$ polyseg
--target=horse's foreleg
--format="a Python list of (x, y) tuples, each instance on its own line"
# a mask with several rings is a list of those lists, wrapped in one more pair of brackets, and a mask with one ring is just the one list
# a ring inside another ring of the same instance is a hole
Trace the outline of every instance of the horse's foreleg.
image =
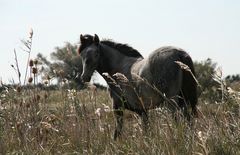
[(116, 127), (114, 133), (114, 140), (116, 140), (118, 136), (119, 137), (121, 135), (123, 124), (123, 110), (119, 108), (115, 108), (117, 109), (114, 109), (114, 113), (116, 120)]
[(145, 133), (147, 133), (147, 132), (149, 128), (149, 122), (148, 115), (146, 111), (145, 111), (140, 114), (142, 122), (142, 126)]

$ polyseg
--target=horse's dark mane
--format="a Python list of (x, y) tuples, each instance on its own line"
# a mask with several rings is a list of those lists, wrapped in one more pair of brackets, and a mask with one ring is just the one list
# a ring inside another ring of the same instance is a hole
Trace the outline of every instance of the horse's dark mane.
[(116, 49), (123, 54), (130, 57), (142, 57), (142, 56), (137, 50), (126, 44), (117, 43), (111, 40), (105, 40), (101, 41), (101, 43)]

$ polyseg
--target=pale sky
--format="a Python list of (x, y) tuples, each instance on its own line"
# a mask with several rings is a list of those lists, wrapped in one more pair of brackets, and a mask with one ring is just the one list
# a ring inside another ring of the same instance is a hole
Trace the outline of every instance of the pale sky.
[(17, 49), (19, 64), (23, 75), (26, 64), (27, 53), (21, 50), (21, 46), (20, 39), (27, 38), (30, 28), (34, 29), (32, 59), (38, 52), (48, 57), (56, 46), (64, 46), (65, 42), (76, 43), (79, 41), (79, 34), (97, 34), (101, 38), (108, 38), (121, 43), (127, 43), (138, 50), (146, 57), (154, 50), (165, 45), (173, 45), (185, 49), (192, 57), (193, 61), (200, 61), (209, 58), (216, 62), (222, 67), (224, 75), (240, 73), (240, 29), (240, 0), (203, 0), (199, 1), (191, 0), (97, 0), (69, 0), (65, 1), (53, 0), (43, 0), (39, 1), (33, 0), (0, 0), (0, 50), (1, 54), (0, 69), (0, 77), (6, 83), (12, 78), (16, 79), (16, 75), (10, 65), (14, 63), (14, 56), (13, 49)]

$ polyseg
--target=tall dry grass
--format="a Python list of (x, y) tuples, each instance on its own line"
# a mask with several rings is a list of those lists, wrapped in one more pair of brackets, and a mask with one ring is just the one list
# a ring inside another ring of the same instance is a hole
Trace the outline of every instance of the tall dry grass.
[(193, 127), (189, 127), (187, 123), (183, 121), (176, 124), (167, 109), (158, 109), (150, 111), (150, 129), (148, 133), (143, 132), (137, 114), (127, 111), (125, 113), (123, 134), (117, 141), (113, 141), (112, 134), (115, 127), (115, 122), (111, 106), (111, 100), (107, 92), (103, 90), (98, 90), (94, 97), (92, 90), (84, 90), (80, 91), (70, 90), (49, 91), (41, 90), (24, 90), (20, 92), (13, 89), (8, 89), (1, 95), (0, 122), (0, 152), (3, 154), (9, 153), (40, 154), (61, 154), (65, 153), (72, 154), (239, 154), (240, 142), (240, 132), (239, 99), (229, 99), (223, 103), (219, 104), (206, 104), (200, 103), (199, 110), (202, 114), (195, 122)]

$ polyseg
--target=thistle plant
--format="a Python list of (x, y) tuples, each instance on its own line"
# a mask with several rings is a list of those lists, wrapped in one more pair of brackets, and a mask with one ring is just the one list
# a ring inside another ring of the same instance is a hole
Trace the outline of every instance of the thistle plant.
[(30, 58), (32, 50), (32, 46), (33, 36), (33, 29), (30, 29), (29, 36), (30, 37), (26, 40), (21, 40), (21, 42), (25, 45), (25, 49), (22, 49), (28, 53), (27, 63), (26, 68), (24, 80), (24, 86), (26, 83), (27, 73), (28, 69), (28, 65)]

